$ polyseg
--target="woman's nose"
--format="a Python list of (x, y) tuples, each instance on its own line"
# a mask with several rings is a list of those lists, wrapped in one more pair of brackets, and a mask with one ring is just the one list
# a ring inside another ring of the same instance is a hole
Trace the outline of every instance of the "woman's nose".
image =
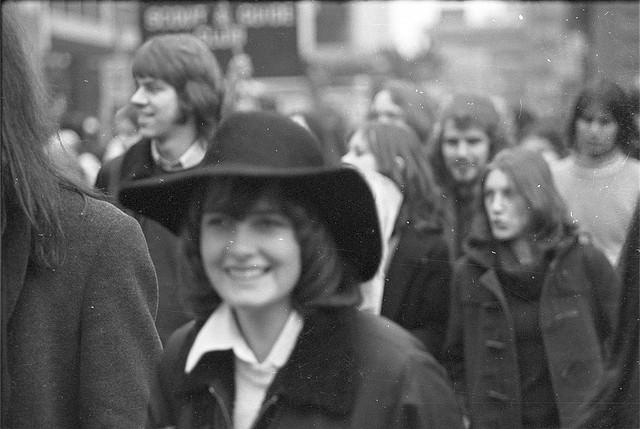
[(238, 256), (252, 253), (256, 247), (256, 242), (255, 237), (248, 225), (247, 225), (238, 222), (232, 231), (227, 242), (227, 248), (228, 252)]
[(457, 144), (456, 149), (457, 156), (463, 158), (468, 156), (469, 152), (469, 147), (468, 143), (464, 140), (462, 140)]
[(492, 212), (496, 213), (500, 213), (504, 208), (504, 200), (500, 195), (496, 195), (491, 199), (489, 208)]
[(348, 152), (342, 156), (341, 160), (342, 162), (352, 164), (353, 162), (354, 156), (352, 152), (353, 151), (350, 151)]

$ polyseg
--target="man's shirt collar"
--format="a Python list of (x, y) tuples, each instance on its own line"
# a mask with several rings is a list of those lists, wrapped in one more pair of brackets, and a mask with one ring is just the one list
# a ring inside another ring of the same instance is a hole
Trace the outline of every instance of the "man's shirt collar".
[(158, 149), (156, 140), (151, 140), (151, 154), (154, 161), (163, 170), (168, 172), (186, 169), (193, 167), (200, 163), (204, 158), (206, 151), (206, 142), (202, 139), (197, 139), (176, 161), (170, 161), (163, 158)]

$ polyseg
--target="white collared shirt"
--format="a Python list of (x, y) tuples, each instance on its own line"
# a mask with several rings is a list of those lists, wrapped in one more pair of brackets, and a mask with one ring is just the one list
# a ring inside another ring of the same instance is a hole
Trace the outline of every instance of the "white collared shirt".
[(162, 157), (157, 147), (157, 141), (152, 139), (151, 146), (151, 154), (154, 162), (166, 171), (177, 171), (193, 167), (200, 163), (204, 158), (206, 151), (206, 142), (201, 139), (197, 139), (176, 161), (170, 161)]
[(235, 358), (235, 394), (233, 416), (234, 428), (239, 429), (250, 428), (256, 418), (267, 391), (279, 369), (283, 367), (291, 355), (303, 326), (303, 319), (297, 311), (292, 310), (284, 326), (267, 357), (263, 362), (259, 362), (243, 337), (234, 317), (232, 309), (223, 302), (212, 314), (198, 333), (187, 357), (185, 368), (185, 373), (190, 373), (195, 367), (202, 356), (210, 351), (233, 350)]

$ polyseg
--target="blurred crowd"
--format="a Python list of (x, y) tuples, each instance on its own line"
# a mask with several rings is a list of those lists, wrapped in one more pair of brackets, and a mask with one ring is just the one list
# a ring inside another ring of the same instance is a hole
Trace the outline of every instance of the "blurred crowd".
[[(102, 149), (90, 143), (97, 130), (90, 119), (78, 130), (51, 116), (41, 101), (47, 98), (21, 49), (20, 25), (3, 6), (2, 239), (2, 427), (24, 427), (312, 427), (640, 428), (639, 367), (640, 112), (638, 91), (602, 77), (589, 82), (570, 100), (571, 110), (541, 117), (534, 106), (510, 106), (496, 94), (464, 93), (432, 94), (414, 82), (388, 78), (372, 90), (367, 117), (354, 120), (321, 101), (306, 110), (284, 111), (253, 81), (251, 59), (239, 54), (225, 74), (206, 44), (187, 34), (153, 36), (137, 50), (131, 66), (137, 89), (113, 116), (113, 139)], [(294, 289), (281, 293), (277, 312), (260, 290), (236, 297), (257, 268), (214, 262), (215, 237), (235, 233), (217, 252), (240, 253), (257, 244), (238, 243), (244, 230), (260, 236), (273, 272), (286, 251), (311, 252), (298, 268), (289, 261), (273, 281), (279, 291), (299, 269)], [(234, 351), (229, 361), (217, 356), (221, 341)], [(347, 374), (350, 367), (358, 370), (333, 385), (333, 374)], [(341, 313), (343, 306), (358, 309), (353, 320)], [(310, 338), (325, 343), (309, 349)], [(323, 253), (327, 247), (338, 248), (336, 255)]]

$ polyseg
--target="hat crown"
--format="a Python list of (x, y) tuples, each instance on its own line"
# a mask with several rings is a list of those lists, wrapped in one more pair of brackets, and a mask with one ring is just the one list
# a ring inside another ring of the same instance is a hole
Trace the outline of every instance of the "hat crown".
[(213, 140), (212, 146), (204, 160), (203, 164), (208, 166), (235, 167), (242, 169), (252, 169), (257, 171), (268, 170), (275, 172), (281, 170), (284, 174), (288, 170), (329, 167), (328, 161), (320, 149), (320, 144), (310, 132), (290, 119), (283, 116), (267, 112), (237, 112), (226, 118), (221, 124)]

